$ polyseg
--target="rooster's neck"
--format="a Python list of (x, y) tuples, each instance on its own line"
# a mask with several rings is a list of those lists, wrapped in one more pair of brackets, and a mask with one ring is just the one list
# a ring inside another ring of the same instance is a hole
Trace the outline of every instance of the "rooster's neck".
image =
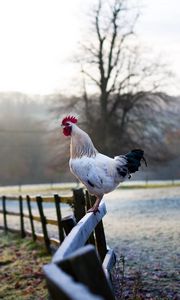
[(98, 151), (95, 148), (90, 138), (87, 133), (86, 133), (78, 127), (74, 125), (71, 136), (70, 153), (70, 157), (74, 159), (75, 158), (80, 158), (84, 156), (91, 157), (96, 155)]

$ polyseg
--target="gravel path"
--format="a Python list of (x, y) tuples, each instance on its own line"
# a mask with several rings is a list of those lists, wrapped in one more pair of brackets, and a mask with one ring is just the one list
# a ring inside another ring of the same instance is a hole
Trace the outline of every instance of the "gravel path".
[[(140, 299), (180, 299), (180, 188), (166, 188), (162, 189), (149, 189), (127, 190), (115, 191), (112, 195), (108, 195), (106, 202), (109, 217), (105, 217), (104, 221), (107, 235), (110, 245), (115, 247), (117, 257), (121, 258), (117, 264), (116, 279), (117, 299), (131, 299), (133, 293), (137, 294)], [(123, 291), (119, 288), (118, 279), (124, 286)]]

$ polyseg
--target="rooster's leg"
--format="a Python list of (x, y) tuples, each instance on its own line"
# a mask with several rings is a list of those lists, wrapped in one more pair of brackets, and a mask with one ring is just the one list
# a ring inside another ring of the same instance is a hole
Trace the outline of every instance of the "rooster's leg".
[(95, 202), (93, 206), (86, 212), (88, 213), (93, 212), (95, 215), (98, 211), (99, 213), (99, 208), (98, 210), (100, 202), (102, 198), (103, 197), (97, 197)]

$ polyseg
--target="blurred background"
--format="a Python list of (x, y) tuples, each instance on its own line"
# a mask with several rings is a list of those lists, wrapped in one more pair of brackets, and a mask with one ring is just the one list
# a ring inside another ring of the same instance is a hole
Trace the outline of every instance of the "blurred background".
[(48, 183), (71, 181), (75, 180), (69, 171), (68, 163), (69, 153), (69, 139), (64, 137), (61, 132), (60, 123), (61, 117), (65, 114), (75, 113), (79, 115), (79, 125), (90, 134), (97, 149), (105, 154), (113, 156), (125, 153), (134, 148), (140, 147), (144, 149), (148, 164), (148, 168), (142, 167), (142, 171), (133, 176), (133, 180), (171, 180), (180, 179), (180, 160), (179, 156), (180, 148), (180, 62), (179, 58), (180, 48), (179, 30), (180, 26), (180, 3), (176, 0), (169, 1), (98, 0), (75, 0), (71, 1), (45, 0), (32, 1), (14, 0), (0, 0), (0, 163), (0, 185)]

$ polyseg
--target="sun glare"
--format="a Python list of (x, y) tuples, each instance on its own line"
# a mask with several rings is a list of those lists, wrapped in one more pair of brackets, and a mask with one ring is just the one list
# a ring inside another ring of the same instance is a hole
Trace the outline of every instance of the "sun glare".
[(40, 0), (36, 1), (32, 0), (9, 0), (5, 1), (0, 1), (0, 38), (1, 42), (0, 53), (0, 90), (18, 90), (31, 93), (46, 93), (51, 92), (56, 86), (60, 88), (64, 86), (63, 78), (67, 79), (67, 75), (66, 68), (69, 74), (69, 67), (68, 62), (71, 58), (72, 54), (76, 47), (80, 33), (77, 15), (77, 8), (73, 5), (73, 1), (68, 2), (55, 0), (48, 1)]
[[(56, 91), (74, 92), (78, 86), (74, 79), (78, 78), (78, 71), (72, 61), (77, 52), (78, 42), (81, 41), (88, 26), (88, 12), (93, 5), (98, 3), (98, 0), (73, 0), (69, 1), (59, 0), (0, 0), (0, 91), (19, 91), (27, 93), (36, 93), (43, 94), (52, 93)], [(152, 52), (165, 53), (165, 57), (170, 61), (170, 67), (180, 78), (179, 71), (179, 63), (178, 54), (180, 50), (179, 37), (179, 25), (178, 10), (175, 9), (179, 4), (178, 0), (173, 0), (170, 8), (167, 1), (162, 0), (158, 1), (152, 0), (149, 4), (148, 1), (142, 0), (147, 6), (141, 14), (137, 29), (141, 42), (147, 44), (152, 48)], [(89, 38), (88, 33), (86, 38)], [(168, 13), (170, 9), (171, 14)]]

